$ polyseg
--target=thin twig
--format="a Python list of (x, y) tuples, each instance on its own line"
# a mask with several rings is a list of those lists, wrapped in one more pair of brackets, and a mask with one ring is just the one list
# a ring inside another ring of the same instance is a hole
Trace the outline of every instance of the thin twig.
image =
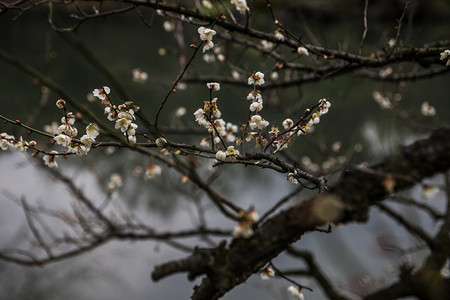
[(369, 0), (365, 0), (364, 15), (364, 29), (360, 44), (359, 49), (359, 55), (361, 55), (362, 51), (363, 43), (364, 45), (364, 40), (365, 40), (368, 29), (367, 17), (368, 5)]

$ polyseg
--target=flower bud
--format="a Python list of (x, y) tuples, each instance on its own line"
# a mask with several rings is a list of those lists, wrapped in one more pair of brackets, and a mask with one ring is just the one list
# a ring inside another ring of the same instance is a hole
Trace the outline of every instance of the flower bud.
[(65, 100), (61, 99), (59, 99), (58, 101), (57, 99), (56, 106), (59, 108), (63, 108), (67, 105), (66, 104)]
[(160, 137), (156, 139), (156, 144), (158, 147), (162, 147), (167, 144), (167, 140), (165, 138), (161, 137)]

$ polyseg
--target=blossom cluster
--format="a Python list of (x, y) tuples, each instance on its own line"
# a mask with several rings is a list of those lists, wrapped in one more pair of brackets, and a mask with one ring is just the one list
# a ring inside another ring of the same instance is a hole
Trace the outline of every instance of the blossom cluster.
[(53, 150), (46, 152), (42, 149), (38, 149), (36, 141), (24, 141), (21, 136), (18, 140), (13, 136), (3, 132), (0, 135), (0, 148), (3, 150), (17, 150), (25, 153), (29, 148), (35, 150), (32, 156), (36, 157), (40, 153), (46, 153), (43, 157), (44, 163), (49, 167), (57, 167), (58, 165), (55, 159), (55, 155), (60, 155), (75, 154), (79, 156), (86, 155), (89, 151), (96, 138), (99, 134), (99, 129), (97, 125), (93, 123), (89, 124), (86, 128), (86, 132), (80, 139), (76, 139), (78, 132), (77, 128), (74, 125), (76, 118), (72, 112), (66, 112), (66, 103), (63, 99), (59, 99), (56, 103), (57, 108), (64, 108), (64, 115), (61, 119), (61, 123), (58, 127), (56, 121), (53, 127), (49, 127), (54, 135), (53, 139), (55, 143), (63, 146), (68, 149), (61, 153)]
[[(196, 122), (201, 126), (207, 129), (210, 134), (214, 144), (222, 143), (226, 149), (219, 149), (216, 153), (215, 158), (219, 160), (224, 160), (228, 158), (235, 161), (239, 155), (239, 151), (232, 146), (226, 147), (225, 142), (236, 142), (237, 145), (241, 145), (243, 141), (249, 142), (255, 138), (256, 146), (265, 146), (270, 144), (275, 147), (274, 153), (287, 148), (293, 136), (298, 136), (307, 133), (312, 130), (313, 126), (319, 123), (321, 116), (327, 113), (332, 104), (326, 99), (320, 99), (318, 104), (311, 109), (307, 109), (304, 116), (296, 123), (290, 118), (285, 119), (282, 123), (285, 131), (281, 132), (277, 127), (272, 127), (270, 132), (272, 136), (270, 141), (263, 137), (262, 130), (266, 129), (270, 123), (261, 116), (261, 112), (264, 107), (262, 93), (257, 88), (265, 83), (264, 73), (258, 71), (254, 73), (247, 79), (247, 83), (253, 86), (252, 91), (247, 95), (246, 100), (249, 104), (249, 109), (250, 113), (247, 123), (242, 125), (241, 130), (241, 137), (236, 137), (235, 134), (238, 130), (237, 126), (226, 122), (221, 118), (222, 114), (217, 105), (217, 98), (212, 96), (214, 92), (220, 91), (220, 84), (216, 82), (211, 82), (206, 84), (210, 92), (210, 101), (204, 101), (204, 108), (198, 108), (194, 113)], [(203, 138), (200, 144), (203, 147), (209, 147), (209, 143), (207, 138)], [(295, 174), (290, 174), (287, 179), (293, 183), (298, 183), (295, 178)]]
[[(86, 128), (86, 132), (79, 140), (75, 139), (78, 133), (77, 129), (74, 125), (76, 119), (74, 114), (71, 112), (65, 112), (65, 116), (61, 117), (61, 125), (57, 128), (55, 137), (53, 138), (56, 143), (64, 147), (67, 147), (67, 153), (73, 153), (79, 156), (87, 155), (95, 139), (99, 134), (99, 130), (98, 125), (93, 123), (89, 124)], [(44, 159), (47, 165), (51, 167), (56, 166), (54, 160), (54, 155), (52, 160), (48, 157)], [(65, 101), (61, 99), (56, 102), (57, 108), (65, 108)]]
[(37, 142), (33, 141), (28, 142), (23, 140), (21, 136), (18, 141), (14, 136), (13, 136), (6, 133), (1, 133), (0, 136), (0, 148), (3, 150), (17, 150), (21, 152), (26, 152), (29, 146), (30, 147), (35, 147)]
[(216, 34), (216, 31), (210, 28), (207, 28), (203, 26), (202, 26), (198, 28), (198, 32), (200, 36), (200, 39), (205, 42), (203, 49), (203, 53), (210, 49), (214, 48), (214, 44), (212, 41), (213, 36)]
[(228, 146), (226, 150), (225, 151), (221, 150), (217, 151), (215, 157), (219, 160), (223, 160), (227, 158), (227, 157), (231, 160), (236, 160), (240, 153), (239, 150), (235, 149), (234, 146)]
[[(258, 71), (253, 74), (249, 77), (247, 81), (248, 85), (253, 85), (253, 89), (248, 95), (246, 99), (250, 104), (249, 109), (251, 113), (248, 123), (248, 127), (251, 130), (246, 132), (246, 141), (250, 141), (257, 132), (254, 130), (260, 131), (266, 128), (270, 124), (259, 114), (263, 108), (263, 100), (261, 92), (255, 87), (265, 84), (264, 73)], [(259, 144), (259, 138), (256, 143)]]
[[(74, 125), (76, 119), (74, 114), (71, 112), (66, 112), (65, 109), (66, 104), (64, 100), (60, 99), (56, 103), (57, 108), (64, 108), (65, 115), (61, 119), (61, 123), (56, 130), (55, 135), (53, 139), (57, 144), (67, 148), (66, 153), (72, 153), (81, 156), (87, 155), (92, 145), (99, 134), (99, 128), (97, 124), (91, 123), (86, 126), (86, 133), (79, 139), (75, 139), (78, 133), (77, 129)], [(45, 155), (43, 158), (46, 165), (50, 167), (57, 167), (57, 163), (55, 160), (56, 151), (50, 151), (50, 154)]]
[[(222, 141), (229, 142), (235, 142), (236, 138), (235, 134), (238, 130), (237, 126), (229, 122), (226, 122), (221, 118), (222, 114), (218, 107), (217, 102), (217, 96), (208, 101), (204, 101), (204, 107), (197, 109), (194, 113), (195, 119), (198, 124), (208, 130), (208, 132), (212, 134), (214, 144), (218, 144)], [(211, 92), (216, 92), (220, 90), (220, 84), (215, 82), (207, 83), (208, 88)], [(202, 141), (203, 145), (205, 145), (207, 141)]]
[(107, 119), (115, 122), (115, 129), (120, 129), (130, 143), (136, 143), (136, 130), (138, 125), (132, 122), (136, 119), (135, 114), (139, 109), (132, 101), (128, 101), (121, 104), (117, 106), (112, 104), (108, 96), (110, 92), (110, 87), (105, 86), (101, 89), (94, 89), (93, 93), (94, 97), (99, 98), (105, 106), (104, 110), (104, 114), (107, 115)]
[[(283, 128), (285, 129), (284, 133), (279, 135), (279, 131), (278, 128), (272, 128), (271, 132), (277, 139), (273, 141), (273, 146), (276, 148), (274, 152), (275, 153), (282, 150), (287, 148), (293, 136), (298, 135), (296, 136), (303, 135), (309, 132), (313, 129), (314, 125), (319, 123), (321, 116), (325, 115), (329, 110), (331, 103), (327, 99), (323, 98), (319, 100), (319, 101), (316, 107), (312, 111), (308, 108), (305, 112), (305, 116), (296, 124), (294, 124), (293, 120), (289, 118), (285, 119), (282, 123)], [(298, 183), (295, 179), (295, 174), (288, 174), (287, 180), (293, 183)]]

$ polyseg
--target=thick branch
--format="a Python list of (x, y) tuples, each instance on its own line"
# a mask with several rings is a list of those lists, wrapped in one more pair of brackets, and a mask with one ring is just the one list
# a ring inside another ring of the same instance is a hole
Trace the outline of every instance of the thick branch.
[[(427, 139), (421, 140), (407, 147), (403, 147), (399, 153), (389, 157), (381, 163), (366, 170), (349, 170), (337, 185), (327, 193), (323, 193), (304, 202), (298, 204), (270, 219), (255, 231), (254, 235), (248, 239), (234, 239), (230, 245), (217, 256), (217, 251), (213, 250), (204, 252), (213, 257), (202, 260), (201, 266), (196, 266), (196, 270), (202, 269), (206, 275), (200, 285), (196, 287), (191, 299), (217, 299), (242, 282), (283, 251), (292, 243), (298, 240), (304, 234), (330, 222), (344, 223), (357, 221), (362, 222), (367, 221), (370, 206), (376, 202), (381, 201), (389, 195), (382, 183), (384, 178), (381, 174), (392, 174), (396, 180), (396, 189), (401, 190), (412, 186), (424, 178), (450, 169), (450, 129), (438, 129)], [(174, 269), (163, 271), (161, 266), (157, 266), (153, 273), (153, 278), (157, 280), (174, 273)]]

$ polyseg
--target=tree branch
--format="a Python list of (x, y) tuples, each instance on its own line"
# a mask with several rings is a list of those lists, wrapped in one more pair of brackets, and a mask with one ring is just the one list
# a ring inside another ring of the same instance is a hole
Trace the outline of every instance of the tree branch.
[[(378, 174), (398, 174), (396, 190), (402, 190), (410, 187), (424, 178), (450, 169), (450, 129), (438, 129), (428, 138), (402, 148), (398, 154), (388, 157), (382, 162), (370, 168), (373, 172), (363, 172), (359, 170), (348, 170), (341, 180), (328, 192), (319, 195), (294, 206), (270, 219), (263, 225), (255, 231), (254, 235), (247, 239), (238, 238), (233, 240), (230, 245), (217, 256), (213, 249), (207, 253), (212, 256), (206, 261), (215, 261), (214, 265), (210, 267), (203, 265), (206, 269), (202, 274), (206, 275), (200, 284), (195, 288), (191, 299), (217, 299), (236, 286), (240, 284), (279, 254), (285, 250), (287, 246), (296, 241), (304, 234), (330, 222), (342, 223), (367, 221), (370, 206), (377, 202), (381, 201), (389, 195), (382, 183), (383, 177)], [(154, 270), (154, 279), (160, 279), (178, 271), (174, 269), (163, 271), (159, 265)]]

